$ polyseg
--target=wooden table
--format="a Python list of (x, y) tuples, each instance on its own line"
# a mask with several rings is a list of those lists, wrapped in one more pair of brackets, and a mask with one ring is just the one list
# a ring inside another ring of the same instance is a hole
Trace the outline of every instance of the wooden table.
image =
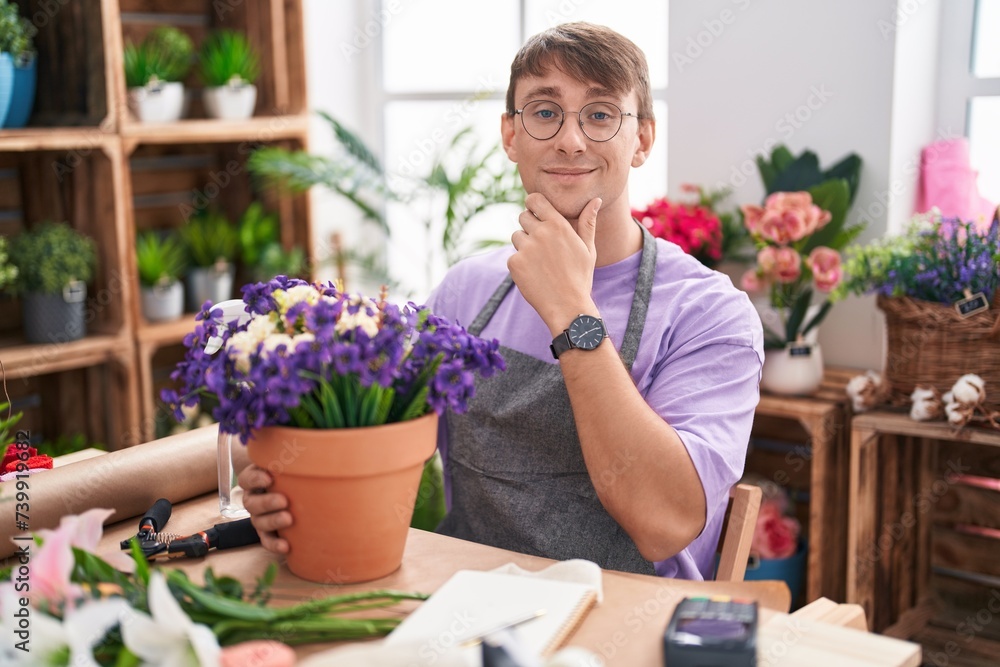
[[(953, 475), (971, 474), (1000, 485), (997, 470), (1000, 459), (1000, 432), (981, 428), (966, 428), (959, 431), (942, 422), (930, 423), (911, 420), (907, 414), (882, 411), (859, 415), (852, 420), (847, 600), (863, 605), (872, 630), (919, 640), (926, 627), (927, 647), (952, 645), (962, 653), (947, 655), (949, 665), (996, 664), (1000, 651), (995, 633), (979, 633), (974, 639), (954, 631), (964, 617), (934, 620), (941, 599), (940, 584), (949, 589), (947, 597), (969, 600), (973, 616), (995, 590), (997, 540), (969, 533), (969, 528), (1000, 524), (1000, 503), (995, 489), (976, 489)], [(992, 655), (992, 660), (966, 662), (984, 651)], [(973, 585), (977, 582), (982, 594), (977, 602)], [(932, 574), (932, 570), (949, 573), (947, 577)]]
[[(808, 468), (809, 509), (808, 538), (809, 549), (806, 582), (806, 602), (824, 597), (837, 601), (845, 601), (846, 563), (844, 546), (847, 534), (843, 513), (848, 485), (847, 431), (851, 413), (844, 389), (848, 380), (860, 372), (852, 369), (826, 368), (823, 385), (811, 396), (780, 396), (763, 392), (755, 413), (754, 436), (787, 438), (787, 421), (795, 421), (805, 434), (802, 451), (797, 449), (787, 454), (775, 470), (772, 465), (766, 470), (768, 477), (784, 487), (792, 475)], [(765, 470), (748, 466), (759, 474)]]
[[(919, 666), (920, 650), (915, 644), (788, 616), (789, 596), (787, 586), (778, 582), (693, 582), (606, 571), (603, 580), (605, 600), (591, 611), (567, 643), (582, 646), (603, 657), (607, 666), (656, 667), (662, 666), (662, 633), (677, 601), (687, 595), (730, 595), (756, 599), (762, 606), (759, 640), (759, 665), (821, 667), (825, 665)], [(282, 566), (273, 589), (277, 605), (315, 596), (375, 588), (388, 588), (432, 592), (459, 569), (487, 570), (511, 562), (535, 571), (554, 562), (548, 559), (534, 557), (411, 529), (401, 569), (375, 582), (345, 586), (315, 584), (298, 579)], [(232, 576), (251, 584), (274, 557), (258, 545), (210, 555), (202, 561), (174, 561), (197, 580), (208, 565), (218, 573)], [(219, 522), (217, 497), (213, 494), (176, 506), (166, 530), (187, 534)], [(100, 549), (115, 549), (118, 541), (136, 533), (135, 519), (113, 525), (106, 530)], [(326, 649), (331, 645), (299, 647), (300, 656)]]

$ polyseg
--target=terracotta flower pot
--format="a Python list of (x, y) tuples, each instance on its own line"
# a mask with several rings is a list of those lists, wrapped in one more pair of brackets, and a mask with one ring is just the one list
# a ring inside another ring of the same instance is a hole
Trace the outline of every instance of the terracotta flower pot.
[(293, 574), (311, 581), (333, 584), (343, 584), (374, 580), (394, 572), (400, 565), (424, 464), (435, 452), (438, 417), (433, 413), (418, 419), (375, 427), (324, 430), (281, 427), (260, 428), (247, 445), (249, 458), (257, 465), (269, 471), (275, 479), (274, 490), (287, 496), (295, 525), (279, 533), (291, 545), (286, 563)]

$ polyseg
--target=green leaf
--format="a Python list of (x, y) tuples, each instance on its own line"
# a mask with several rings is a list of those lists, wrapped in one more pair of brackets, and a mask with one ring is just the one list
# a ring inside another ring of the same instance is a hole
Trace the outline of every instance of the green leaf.
[(847, 182), (841, 179), (826, 182), (809, 189), (814, 202), (818, 207), (831, 213), (831, 220), (822, 228), (810, 236), (806, 243), (799, 251), (804, 255), (808, 255), (815, 247), (826, 246), (837, 250), (841, 247), (832, 245), (840, 234), (846, 221), (849, 195)]
[(377, 174), (384, 175), (383, 169), (378, 159), (375, 155), (360, 138), (325, 111), (316, 112), (332, 126), (336, 139), (344, 146), (348, 153)]
[(804, 337), (807, 334), (814, 328), (819, 325), (826, 316), (831, 308), (833, 304), (830, 300), (826, 300), (819, 310), (804, 327), (801, 332)]
[(848, 206), (852, 205), (854, 201), (860, 181), (860, 175), (862, 164), (861, 158), (856, 154), (852, 153), (841, 160), (833, 166), (826, 170), (823, 175), (824, 180), (838, 179), (842, 179), (847, 182), (849, 190)]
[(785, 145), (778, 145), (772, 150), (771, 159), (771, 164), (776, 173), (784, 172), (795, 160), (794, 156)]
[(801, 294), (795, 302), (790, 312), (786, 327), (786, 341), (791, 342), (796, 340), (801, 325), (811, 301), (812, 295), (812, 290), (807, 287)]
[(794, 192), (806, 190), (822, 182), (823, 177), (819, 167), (818, 157), (812, 151), (804, 151), (799, 157), (778, 173), (772, 184), (771, 192)]
[(130, 548), (132, 557), (135, 562), (135, 570), (134, 575), (136, 579), (144, 588), (148, 587), (150, 576), (150, 570), (149, 563), (144, 554), (141, 548), (137, 537), (133, 537), (130, 544)]

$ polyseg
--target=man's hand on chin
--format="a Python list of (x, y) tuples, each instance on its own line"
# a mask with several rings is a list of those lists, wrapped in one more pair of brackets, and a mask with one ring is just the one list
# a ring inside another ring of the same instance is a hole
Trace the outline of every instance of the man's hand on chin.
[(578, 220), (576, 230), (541, 193), (531, 193), (526, 199), (526, 210), (518, 217), (522, 229), (515, 231), (511, 238), (516, 251), (507, 261), (508, 270), (523, 296), (545, 322), (554, 336), (563, 330), (580, 313), (598, 314), (591, 293), (596, 257), (595, 239), (597, 215), (602, 203), (601, 198), (594, 198), (585, 206)]

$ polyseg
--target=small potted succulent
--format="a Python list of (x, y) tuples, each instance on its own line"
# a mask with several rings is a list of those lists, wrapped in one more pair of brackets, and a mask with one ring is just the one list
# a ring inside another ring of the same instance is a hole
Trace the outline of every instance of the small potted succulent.
[(234, 265), (238, 244), (238, 233), (225, 216), (213, 210), (203, 210), (194, 216), (181, 230), (181, 237), (184, 243), (191, 268), (188, 273), (187, 293), (189, 310), (198, 311), (206, 300), (218, 303), (229, 299), (232, 292), (235, 269)]
[(220, 30), (211, 33), (202, 46), (200, 54), (200, 65), (201, 75), (206, 87), (203, 93), (203, 99), (207, 115), (212, 118), (231, 120), (249, 119), (254, 113), (257, 89), (253, 82), (259, 77), (260, 68), (258, 55), (244, 33), (228, 30)]
[(185, 249), (174, 232), (160, 233), (148, 231), (139, 236), (137, 240), (136, 255), (139, 277), (141, 285), (141, 298), (142, 312), (145, 319), (152, 322), (173, 320), (182, 316), (184, 311), (184, 288), (180, 280), (183, 274), (186, 262)]
[(275, 215), (267, 212), (259, 202), (254, 202), (247, 209), (241, 218), (239, 227), (240, 255), (245, 274), (254, 282), (265, 282), (279, 275), (297, 278), (304, 278), (305, 256), (301, 248), (284, 249), (280, 243), (278, 219)]
[(127, 43), (124, 52), (124, 62), (129, 106), (142, 122), (170, 122), (178, 120), (182, 116), (184, 107), (184, 86), (182, 82), (191, 67), (194, 49), (191, 39), (184, 33), (173, 27), (164, 26), (155, 29), (139, 44)]
[(35, 52), (32, 39), (37, 30), (29, 20), (20, 16), (17, 5), (0, 0), (0, 127), (11, 129), (25, 126), (33, 108), (37, 76)]
[(16, 282), (17, 290), (24, 294), (23, 313), (25, 336), (29, 343), (59, 343), (80, 339), (86, 334), (84, 306), (86, 297), (86, 283), (91, 280), (96, 266), (96, 245), (93, 240), (64, 223), (46, 222), (22, 233), (12, 242), (11, 255), (18, 272)]

